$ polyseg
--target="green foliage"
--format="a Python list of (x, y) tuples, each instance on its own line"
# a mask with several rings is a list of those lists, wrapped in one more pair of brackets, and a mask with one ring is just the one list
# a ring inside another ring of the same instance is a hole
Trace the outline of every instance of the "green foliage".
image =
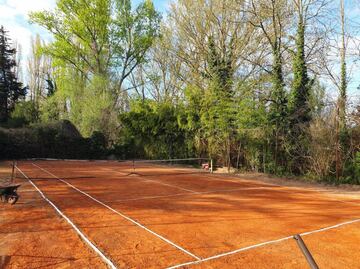
[(9, 124), (11, 126), (15, 127), (19, 127), (30, 124), (31, 123), (35, 123), (39, 121), (39, 112), (37, 108), (35, 103), (32, 101), (22, 101), (24, 102), (20, 102), (16, 103), (14, 111), (11, 114), (11, 118)]
[(40, 117), (42, 122), (51, 122), (60, 120), (60, 115), (61, 107), (65, 107), (61, 105), (56, 97), (57, 96), (52, 96), (45, 100), (47, 101), (42, 103), (40, 109), (41, 113)]
[(153, 43), (155, 38), (159, 36), (159, 26), (161, 18), (159, 13), (156, 11), (152, 1), (147, 0), (139, 4), (133, 12), (131, 5), (131, 0), (115, 0), (115, 10), (114, 19), (112, 23), (112, 30), (111, 34), (113, 43), (110, 44), (114, 51), (113, 64), (115, 67), (120, 66), (129, 65), (124, 72), (129, 72), (138, 64), (144, 62), (146, 53)]
[(74, 125), (67, 121), (53, 123), (32, 125), (31, 128), (5, 129), (0, 128), (0, 144), (1, 158), (4, 159), (39, 158), (64, 158), (91, 159), (104, 158), (107, 154), (105, 147), (104, 136), (98, 133), (94, 133), (92, 137), (88, 139), (82, 138)]
[(89, 137), (94, 131), (101, 131), (107, 134), (110, 132), (109, 128), (112, 128), (111, 123), (113, 119), (115, 111), (111, 111), (113, 103), (112, 96), (109, 90), (110, 85), (108, 81), (101, 77), (94, 77), (90, 84), (83, 89), (80, 96), (72, 96), (70, 100), (70, 107), (69, 116), (70, 120), (76, 124), (83, 135)]
[(3, 26), (1, 26), (0, 29), (0, 94), (0, 123), (5, 123), (8, 119), (10, 114), (13, 110), (17, 101), (22, 98), (24, 98), (26, 93), (26, 89), (18, 79), (14, 71), (17, 65), (15, 60), (16, 50), (11, 47), (11, 43)]
[(326, 102), (328, 101), (326, 98), (326, 90), (325, 86), (320, 83), (319, 79), (315, 78), (314, 77), (313, 84), (310, 90), (309, 103), (311, 113), (310, 118), (312, 119), (322, 115), (326, 106)]
[[(311, 57), (323, 40), (316, 38), (306, 39), (305, 28), (313, 19), (312, 14), (321, 10), (316, 1), (293, 3), (275, 1), (269, 6), (266, 1), (254, 1), (251, 6), (245, 1), (200, 1), (182, 0), (173, 4), (162, 33), (160, 29), (161, 17), (150, 0), (145, 0), (134, 7), (131, 0), (58, 0), (54, 10), (31, 13), (30, 20), (46, 29), (53, 36), (51, 44), (42, 45), (39, 38), (34, 47), (33, 68), (34, 86), (29, 98), (36, 102), (21, 101), (24, 92), (14, 75), (14, 50), (10, 48), (4, 29), (0, 35), (0, 68), (6, 71), (0, 80), (0, 121), (11, 117), (7, 126), (27, 126), (26, 128), (0, 129), (0, 150), (2, 158), (47, 157), (62, 158), (104, 158), (109, 152), (120, 158), (175, 158), (201, 156), (214, 158), (217, 164), (243, 170), (259, 171), (280, 174), (305, 174), (317, 179), (330, 181), (334, 179), (335, 153), (340, 143), (342, 174), (340, 182), (359, 183), (360, 170), (359, 139), (354, 134), (360, 121), (346, 125), (346, 68), (344, 54), (340, 66), (340, 96), (338, 105), (339, 137), (333, 135), (336, 127), (335, 110), (326, 106), (325, 89), (316, 78), (312, 80), (305, 56), (305, 48), (309, 46)], [(42, 72), (38, 61), (43, 56), (51, 67)], [(293, 52), (292, 70), (284, 61), (289, 51)], [(298, 25), (291, 23), (293, 18), (298, 18)], [(295, 43), (290, 36), (296, 31)], [(134, 90), (141, 99), (134, 98)], [(39, 73), (43, 73), (40, 84)]]
[(239, 148), (241, 157), (237, 160), (236, 167), (240, 166), (245, 170), (249, 169), (254, 170), (269, 171), (269, 165), (272, 159), (267, 149), (268, 138), (270, 133), (267, 123), (267, 112), (265, 103), (259, 101), (260, 96), (257, 96), (253, 89), (256, 87), (256, 83), (252, 83), (250, 82), (242, 82), (238, 89), (239, 94), (236, 115), (237, 115), (236, 119), (238, 148), (236, 154), (239, 154)]
[(92, 0), (88, 1), (66, 0), (58, 0), (55, 11), (48, 11), (34, 12), (30, 14), (30, 19), (32, 23), (36, 23), (42, 26), (51, 33), (52, 33), (55, 39), (53, 43), (43, 49), (45, 53), (60, 61), (64, 64), (70, 65), (76, 70), (80, 72), (84, 75), (88, 75), (89, 72), (98, 75), (107, 73), (109, 64), (109, 25), (111, 21), (110, 10), (110, 0)]
[(305, 26), (303, 23), (302, 18), (299, 18), (296, 40), (296, 51), (293, 60), (293, 70), (294, 78), (292, 84), (292, 88), (289, 103), (289, 109), (291, 122), (292, 126), (299, 124), (305, 124), (309, 122), (311, 114), (310, 105), (309, 98), (310, 100), (311, 87), (313, 82), (308, 76), (307, 67), (305, 59)]
[[(207, 61), (208, 65), (208, 87), (201, 95), (189, 96), (190, 100), (201, 99), (196, 101), (201, 103), (200, 104), (199, 118), (201, 127), (201, 134), (206, 140), (208, 154), (213, 157), (217, 156), (221, 158), (228, 167), (231, 161), (231, 155), (230, 145), (234, 135), (235, 128), (234, 124), (235, 120), (236, 105), (234, 97), (233, 86), (233, 78), (234, 72), (232, 66), (233, 61), (231, 48), (223, 55), (215, 45), (213, 37), (209, 37), (208, 46), (209, 53)], [(194, 106), (194, 104), (190, 104), (190, 106)]]
[(76, 125), (84, 136), (90, 136), (93, 132), (102, 130), (108, 141), (116, 140), (118, 125), (117, 112), (122, 110), (123, 84), (126, 78), (132, 73), (136, 66), (146, 61), (145, 56), (148, 50), (159, 35), (160, 16), (151, 1), (140, 3), (133, 11), (130, 0), (92, 0), (88, 1), (66, 0), (59, 0), (54, 11), (31, 12), (30, 21), (40, 25), (54, 35), (54, 41), (47, 46), (43, 47), (41, 52), (52, 57), (55, 70), (54, 74), (56, 85), (56, 90), (54, 94), (55, 85), (52, 80), (48, 85), (50, 97), (41, 106), (41, 118), (47, 121), (57, 119), (69, 119)]
[(272, 84), (272, 88), (270, 94), (270, 106), (268, 116), (268, 122), (272, 133), (271, 135), (272, 137), (270, 147), (272, 154), (272, 158), (274, 163), (272, 172), (276, 173), (286, 165), (286, 155), (285, 144), (288, 127), (288, 95), (285, 90), (285, 86), (282, 67), (283, 68), (282, 62), (281, 49), (277, 43), (273, 50), (273, 60), (271, 76)]
[(353, 178), (356, 184), (360, 184), (360, 152), (356, 152), (354, 162), (354, 176)]
[(122, 155), (121, 150), (130, 150), (132, 153), (126, 157), (149, 158), (163, 158), (186, 157), (192, 155), (192, 148), (187, 146), (186, 140), (187, 138), (186, 133), (181, 127), (178, 120), (181, 116), (181, 109), (173, 106), (167, 103), (158, 104), (149, 100), (135, 100), (132, 104), (132, 110), (126, 113), (120, 114), (120, 121), (122, 125), (121, 136), (118, 144), (123, 146), (117, 148), (117, 155)]
[(292, 87), (289, 100), (289, 129), (287, 153), (289, 154), (290, 158), (288, 166), (290, 171), (297, 174), (301, 173), (305, 170), (307, 165), (306, 163), (309, 149), (308, 150), (309, 145), (307, 132), (311, 118), (311, 90), (314, 80), (312, 80), (308, 77), (307, 66), (305, 59), (305, 26), (303, 20), (305, 19), (299, 14), (297, 29), (297, 33), (295, 42), (296, 50), (293, 56), (293, 70), (294, 78), (292, 82)]

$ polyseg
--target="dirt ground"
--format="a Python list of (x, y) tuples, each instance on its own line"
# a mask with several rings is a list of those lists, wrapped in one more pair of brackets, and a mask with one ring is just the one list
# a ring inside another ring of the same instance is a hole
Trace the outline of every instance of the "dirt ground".
[[(307, 263), (293, 238), (248, 249), (247, 247), (303, 233), (314, 231), (350, 221), (355, 222), (302, 236), (320, 268), (360, 268), (360, 244), (360, 196), (356, 187), (337, 188), (310, 183), (271, 178), (261, 174), (231, 175), (198, 173), (190, 169), (145, 166), (134, 171), (130, 163), (106, 162), (28, 161), (19, 163), (19, 167), (38, 187), (86, 236), (107, 257), (119, 268), (167, 268), (183, 264), (182, 268), (307, 268)], [(0, 256), (5, 268), (106, 268), (105, 263), (79, 237), (74, 231), (39, 194), (29, 183), (19, 177), (17, 181), (23, 184), (19, 190), (21, 197), (16, 206), (2, 205), (0, 209)]]
[(106, 268), (101, 260), (93, 253), (87, 247), (73, 231), (65, 221), (57, 215), (53, 209), (44, 201), (30, 184), (22, 181), (22, 185), (19, 191), (21, 197), (17, 204), (12, 206), (8, 204), (1, 204), (0, 209), (0, 268)]

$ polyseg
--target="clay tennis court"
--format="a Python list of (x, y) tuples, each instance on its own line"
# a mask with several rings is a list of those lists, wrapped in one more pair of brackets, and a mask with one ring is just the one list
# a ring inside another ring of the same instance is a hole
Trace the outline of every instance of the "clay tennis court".
[(320, 268), (360, 268), (360, 199), (355, 195), (341, 195), (322, 189), (282, 186), (261, 181), (217, 174), (211, 174), (199, 169), (145, 164), (133, 170), (132, 162), (70, 161), (37, 161), (18, 161), (16, 182), (23, 183), (19, 190), (20, 200), (15, 206), (2, 206), (0, 210), (0, 260), (5, 268), (201, 268), (309, 268), (308, 264), (292, 235), (300, 234)]

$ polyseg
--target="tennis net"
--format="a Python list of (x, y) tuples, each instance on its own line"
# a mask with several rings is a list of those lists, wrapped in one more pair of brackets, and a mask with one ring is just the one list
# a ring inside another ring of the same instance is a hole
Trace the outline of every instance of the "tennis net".
[(124, 168), (131, 174), (146, 175), (162, 175), (181, 174), (204, 173), (212, 173), (212, 160), (207, 158), (182, 158), (180, 159), (169, 159), (147, 160), (141, 160), (123, 161), (121, 165)]
[(14, 162), (6, 161), (1, 161), (0, 164), (0, 185), (6, 185), (12, 183), (14, 176)]

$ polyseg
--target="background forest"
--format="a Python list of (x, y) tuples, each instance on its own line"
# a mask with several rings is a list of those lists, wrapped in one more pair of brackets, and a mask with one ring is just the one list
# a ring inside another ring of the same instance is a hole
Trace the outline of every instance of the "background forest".
[(357, 62), (360, 58), (358, 35), (359, 25), (347, 18), (342, 0), (180, 0), (172, 2), (166, 14), (159, 14), (151, 0), (146, 0), (136, 6), (129, 0), (58, 0), (56, 9), (30, 13), (30, 21), (45, 28), (52, 36), (52, 42), (44, 42), (39, 35), (32, 39), (32, 52), (27, 62), (27, 80), (19, 83), (19, 52), (3, 27), (0, 32), (0, 158), (50, 157), (63, 158), (106, 158), (110, 156), (122, 159), (149, 158), (211, 157), (220, 165), (233, 169), (256, 171), (281, 175), (294, 175), (340, 183), (360, 183), (360, 102), (348, 92), (349, 84), (360, 76)]

